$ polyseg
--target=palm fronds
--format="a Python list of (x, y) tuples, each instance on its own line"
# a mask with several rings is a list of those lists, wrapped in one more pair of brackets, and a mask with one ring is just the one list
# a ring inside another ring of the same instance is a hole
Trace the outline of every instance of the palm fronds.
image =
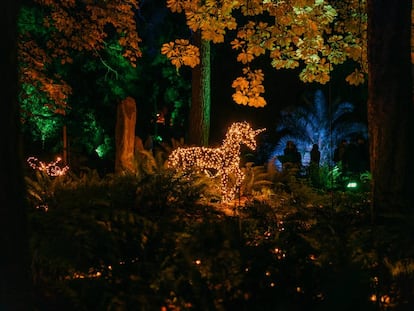
[[(367, 127), (365, 123), (357, 121), (354, 117), (355, 106), (349, 102), (342, 102), (337, 100), (329, 104), (321, 90), (317, 90), (314, 94), (313, 102), (305, 97), (303, 106), (287, 109), (281, 112), (279, 124), (277, 125), (276, 130), (280, 138), (273, 151), (271, 158), (276, 158), (282, 155), (287, 142), (289, 140), (294, 142), (302, 156), (302, 162), (304, 166), (309, 165), (310, 151), (313, 144), (318, 144), (321, 155), (321, 164), (331, 164), (332, 160), (333, 150), (338, 143), (344, 139), (348, 140), (356, 134), (367, 138)], [(280, 170), (281, 162), (277, 161), (277, 165)]]

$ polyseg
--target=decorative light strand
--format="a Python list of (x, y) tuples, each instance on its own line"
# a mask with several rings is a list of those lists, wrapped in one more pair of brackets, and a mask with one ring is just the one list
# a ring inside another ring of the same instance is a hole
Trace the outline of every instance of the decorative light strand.
[(183, 171), (189, 171), (208, 172), (212, 170), (217, 171), (217, 176), (220, 176), (221, 182), (221, 196), (223, 202), (228, 202), (234, 199), (241, 185), (244, 178), (244, 174), (240, 167), (240, 147), (242, 143), (254, 151), (256, 148), (256, 136), (266, 129), (255, 130), (246, 122), (237, 122), (232, 124), (228, 130), (221, 146), (217, 148), (199, 147), (177, 148), (171, 153), (167, 161), (168, 167)]
[(57, 176), (61, 176), (66, 174), (70, 167), (66, 166), (61, 167), (57, 164), (62, 160), (59, 156), (55, 161), (49, 163), (45, 163), (32, 156), (27, 159), (29, 166), (35, 170), (38, 170), (46, 173), (47, 175), (56, 177)]

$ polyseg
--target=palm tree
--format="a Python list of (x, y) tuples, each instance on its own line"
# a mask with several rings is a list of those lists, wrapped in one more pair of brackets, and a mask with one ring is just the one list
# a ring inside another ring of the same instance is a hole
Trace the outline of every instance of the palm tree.
[[(353, 103), (336, 100), (330, 106), (321, 90), (316, 90), (312, 101), (305, 97), (303, 105), (281, 111), (280, 121), (276, 129), (277, 133), (280, 137), (271, 155), (271, 159), (276, 159), (283, 154), (284, 149), (288, 141), (293, 141), (296, 145), (302, 157), (302, 164), (306, 166), (309, 164), (310, 152), (313, 144), (318, 144), (321, 155), (320, 161), (321, 165), (332, 164), (333, 154), (334, 147), (338, 145), (341, 140), (349, 140), (356, 136), (361, 136), (367, 140), (367, 125), (355, 119), (355, 107)], [(280, 170), (281, 166), (280, 160), (275, 163)]]

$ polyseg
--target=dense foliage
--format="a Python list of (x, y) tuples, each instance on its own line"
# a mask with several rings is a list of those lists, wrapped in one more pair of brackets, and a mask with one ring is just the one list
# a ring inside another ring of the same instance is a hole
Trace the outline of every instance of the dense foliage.
[(365, 192), (325, 192), (312, 189), (307, 181), (287, 172), (279, 172), (249, 164), (244, 168), (247, 176), (240, 199), (229, 205), (219, 205), (214, 195), (214, 180), (206, 180), (194, 175), (177, 175), (160, 167), (135, 176), (100, 176), (93, 171), (85, 171), (79, 176), (71, 174), (54, 178), (40, 173), (27, 175), (29, 189), (32, 272), (36, 293), (35, 301), (37, 310), (135, 310), (273, 310), (277, 309), (304, 310), (360, 309), (369, 310), (401, 310), (412, 305), (414, 255), (408, 246), (412, 243), (411, 214), (401, 219), (384, 219), (384, 223), (372, 225), (370, 221), (369, 203)]

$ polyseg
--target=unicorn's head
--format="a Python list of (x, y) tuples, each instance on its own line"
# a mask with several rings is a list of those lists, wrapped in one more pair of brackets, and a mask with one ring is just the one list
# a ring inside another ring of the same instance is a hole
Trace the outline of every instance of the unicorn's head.
[(256, 149), (256, 136), (262, 132), (266, 129), (261, 129), (255, 130), (251, 127), (249, 123), (245, 122), (236, 122), (231, 125), (226, 135), (226, 142), (230, 144), (244, 144), (251, 149), (254, 150)]

